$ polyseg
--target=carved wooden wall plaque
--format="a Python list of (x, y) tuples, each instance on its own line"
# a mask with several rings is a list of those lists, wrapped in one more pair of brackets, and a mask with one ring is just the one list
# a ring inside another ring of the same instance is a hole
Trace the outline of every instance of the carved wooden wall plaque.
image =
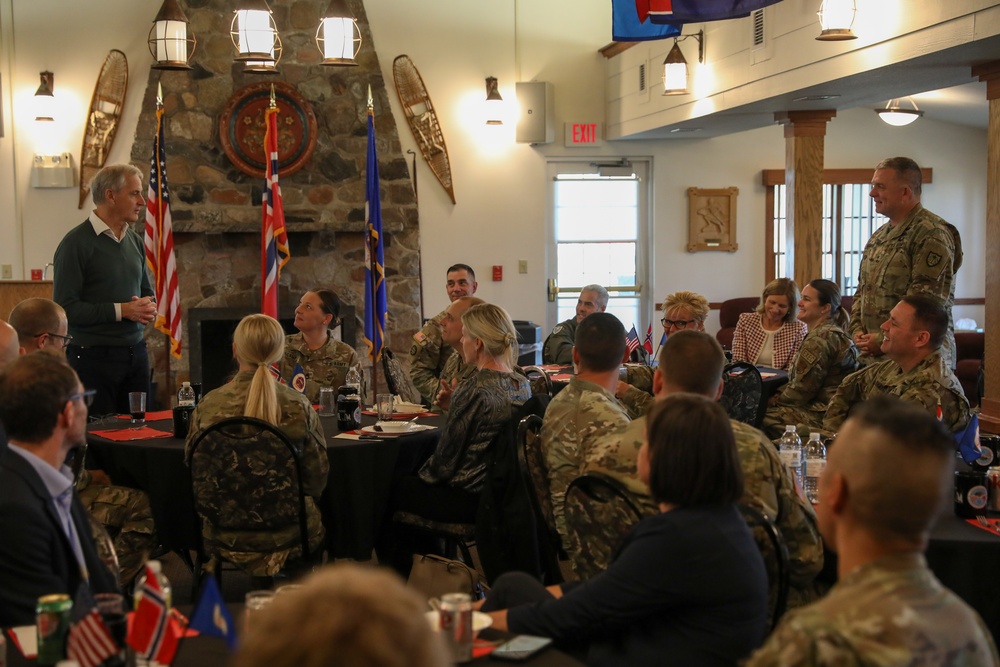
[(738, 188), (734, 187), (719, 189), (702, 189), (693, 187), (688, 189), (689, 205), (689, 240), (687, 248), (688, 252), (715, 250), (734, 252), (739, 248), (736, 239), (736, 208)]

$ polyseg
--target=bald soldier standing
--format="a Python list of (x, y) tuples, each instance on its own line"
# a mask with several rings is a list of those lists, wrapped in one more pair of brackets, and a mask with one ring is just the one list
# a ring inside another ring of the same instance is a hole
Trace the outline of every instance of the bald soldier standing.
[[(448, 311), (446, 309), (427, 322), (422, 329), (413, 336), (414, 340), (409, 353), (411, 379), (426, 405), (433, 405), (440, 388), (440, 380), (442, 372), (449, 358), (457, 352), (450, 345), (443, 343), (441, 336), (441, 323)], [(446, 273), (446, 289), (450, 301), (454, 302), (459, 298), (475, 294), (478, 286), (473, 269), (468, 265), (459, 263), (449, 267)]]
[[(940, 582), (928, 568), (924, 555), (932, 523), (948, 503), (953, 486), (954, 442), (942, 424), (918, 407), (890, 396), (878, 396), (861, 405), (839, 432), (819, 481), (817, 514), (823, 539), (838, 556), (838, 582), (823, 599), (786, 615), (765, 645), (751, 657), (746, 667), (813, 666), (824, 665), (882, 667), (912, 665), (997, 666), (1000, 662), (990, 634), (979, 615)], [(886, 465), (894, 461), (905, 461), (905, 465)]]
[(954, 304), (954, 275), (962, 261), (961, 241), (957, 229), (921, 205), (922, 174), (916, 162), (907, 157), (895, 157), (884, 160), (877, 165), (872, 180), (870, 194), (877, 212), (889, 218), (889, 222), (874, 232), (867, 243), (862, 258), (848, 332), (852, 337), (860, 353), (859, 360), (863, 366), (880, 360), (882, 337), (879, 327), (889, 317), (889, 312), (905, 294), (929, 293), (940, 297), (945, 303), (949, 321), (947, 338), (942, 348), (942, 356), (949, 367), (954, 368), (956, 361), (952, 308)]

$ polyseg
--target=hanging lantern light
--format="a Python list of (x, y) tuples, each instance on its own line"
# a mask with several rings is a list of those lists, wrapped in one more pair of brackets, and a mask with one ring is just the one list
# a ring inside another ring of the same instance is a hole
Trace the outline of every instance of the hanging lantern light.
[(241, 7), (235, 10), (231, 28), (231, 37), (237, 52), (235, 60), (239, 62), (256, 61), (274, 61), (276, 47), (280, 46), (277, 29), (266, 0), (243, 0)]
[(155, 69), (174, 70), (191, 69), (189, 62), (196, 46), (196, 37), (188, 31), (189, 21), (176, 0), (165, 0), (155, 18), (147, 39), (149, 51), (155, 60), (151, 66)]
[(856, 5), (855, 0), (823, 0), (817, 14), (820, 21), (822, 30), (820, 35), (815, 38), (820, 41), (840, 41), (857, 39), (856, 35), (852, 32), (852, 28), (856, 13)]
[(345, 0), (331, 0), (324, 17), (320, 20), (315, 39), (318, 48), (323, 56), (320, 65), (331, 66), (357, 66), (355, 59), (360, 50), (362, 41), (360, 30), (357, 21), (351, 13)]

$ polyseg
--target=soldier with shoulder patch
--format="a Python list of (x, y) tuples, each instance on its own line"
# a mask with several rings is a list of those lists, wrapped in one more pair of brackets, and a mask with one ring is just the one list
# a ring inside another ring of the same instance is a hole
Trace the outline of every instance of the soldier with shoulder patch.
[[(448, 311), (446, 309), (427, 322), (414, 336), (409, 353), (410, 371), (411, 380), (421, 395), (423, 402), (428, 405), (433, 404), (439, 391), (442, 372), (449, 358), (456, 353), (453, 347), (442, 341), (442, 323)], [(459, 263), (449, 267), (446, 273), (446, 289), (450, 301), (454, 302), (460, 298), (474, 295), (478, 286), (474, 271), (469, 265)]]
[[(864, 403), (843, 426), (829, 452), (827, 464), (819, 480), (818, 526), (829, 547), (838, 554), (838, 582), (822, 600), (787, 614), (762, 648), (750, 658), (746, 667), (842, 665), (886, 666), (893, 665), (999, 665), (1000, 657), (981, 616), (937, 580), (924, 559), (931, 524), (950, 501), (955, 443), (942, 424), (920, 409), (889, 396), (879, 396)], [(905, 459), (905, 466), (884, 464)]]
[(817, 279), (804, 286), (798, 305), (798, 319), (807, 325), (808, 332), (789, 370), (789, 381), (770, 400), (761, 428), (770, 438), (781, 437), (786, 424), (794, 424), (807, 431), (820, 430), (829, 402), (846, 376), (858, 368), (858, 352), (846, 329), (850, 317), (841, 305), (839, 286), (829, 280)]
[(337, 388), (344, 385), (348, 371), (360, 362), (358, 355), (352, 346), (334, 338), (330, 332), (340, 324), (339, 312), (341, 301), (333, 291), (326, 289), (315, 289), (304, 293), (296, 310), (294, 323), (299, 333), (285, 336), (285, 348), (280, 370), (281, 376), (293, 386), (293, 372), (298, 364), (305, 374), (304, 389), (294, 385), (295, 390), (302, 391), (313, 404), (319, 403), (320, 387)]
[(604, 312), (607, 307), (609, 296), (607, 289), (600, 285), (593, 284), (583, 287), (576, 308), (575, 316), (556, 325), (545, 340), (543, 347), (543, 364), (561, 364), (568, 365), (573, 363), (572, 349), (576, 334), (577, 326), (590, 314), (596, 312)]
[(944, 301), (948, 317), (948, 332), (941, 354), (949, 368), (954, 368), (956, 362), (952, 309), (954, 305), (954, 275), (962, 261), (961, 238), (956, 228), (921, 205), (922, 173), (916, 162), (906, 156), (885, 159), (877, 165), (872, 180), (871, 196), (877, 212), (889, 218), (889, 223), (876, 230), (866, 244), (859, 271), (858, 286), (853, 303), (849, 332), (861, 353), (860, 360), (863, 366), (880, 360), (882, 338), (879, 326), (889, 317), (889, 312), (904, 295), (923, 293), (935, 294)]
[(463, 358), (461, 341), (462, 335), (462, 315), (473, 306), (485, 303), (482, 299), (467, 296), (458, 298), (446, 309), (444, 317), (441, 322), (441, 332), (442, 342), (454, 351), (448, 358), (442, 371), (440, 379), (443, 388), (451, 392), (457, 387), (458, 383), (476, 374), (479, 370), (473, 360), (467, 361)]

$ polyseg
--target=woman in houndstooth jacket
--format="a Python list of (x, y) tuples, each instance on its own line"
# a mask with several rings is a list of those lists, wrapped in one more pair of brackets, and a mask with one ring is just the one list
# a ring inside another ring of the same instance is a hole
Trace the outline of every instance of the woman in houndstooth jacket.
[(765, 288), (755, 312), (740, 315), (733, 339), (733, 361), (742, 361), (783, 370), (787, 370), (807, 332), (806, 324), (796, 319), (796, 311), (791, 307), (799, 301), (799, 291), (793, 280), (786, 278), (779, 278), (769, 283)]

